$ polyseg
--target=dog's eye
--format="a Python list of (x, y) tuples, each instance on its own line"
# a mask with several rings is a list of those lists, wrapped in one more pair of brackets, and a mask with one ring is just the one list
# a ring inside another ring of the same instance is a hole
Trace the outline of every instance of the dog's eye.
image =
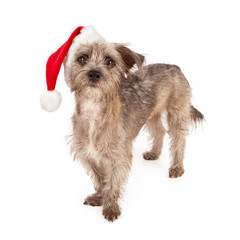
[(79, 57), (77, 61), (81, 64), (82, 64), (82, 65), (86, 63), (88, 59), (88, 56), (87, 55), (83, 55)]
[(106, 63), (108, 67), (112, 67), (115, 66), (115, 63), (113, 59), (109, 57), (106, 57)]

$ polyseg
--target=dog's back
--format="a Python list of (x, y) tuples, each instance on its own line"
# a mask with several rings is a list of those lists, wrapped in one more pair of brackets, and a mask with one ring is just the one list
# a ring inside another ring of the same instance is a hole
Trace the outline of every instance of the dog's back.
[[(171, 111), (171, 109), (181, 109), (185, 108), (188, 113), (189, 117), (195, 122), (203, 120), (204, 118), (203, 114), (193, 107), (191, 103), (191, 90), (190, 85), (178, 66), (174, 65), (164, 64), (151, 64), (143, 67), (143, 77), (140, 77), (138, 71), (128, 79), (127, 83), (123, 87), (121, 93), (127, 103), (125, 112), (134, 111), (136, 112), (136, 119), (139, 119), (139, 123), (144, 122), (148, 119), (152, 118), (156, 114), (161, 114), (164, 110)], [(140, 112), (138, 115), (138, 109)]]
[(165, 64), (151, 64), (143, 67), (144, 75), (142, 79), (138, 79), (141, 81), (134, 83), (139, 83), (140, 87), (145, 94), (153, 97), (157, 99), (155, 103), (155, 110), (151, 113), (151, 117), (157, 109), (160, 111), (167, 110), (171, 105), (176, 108), (184, 102), (190, 106), (190, 114), (191, 118), (195, 123), (204, 120), (204, 116), (202, 113), (192, 106), (191, 101), (191, 88), (187, 80), (179, 67), (175, 65)]

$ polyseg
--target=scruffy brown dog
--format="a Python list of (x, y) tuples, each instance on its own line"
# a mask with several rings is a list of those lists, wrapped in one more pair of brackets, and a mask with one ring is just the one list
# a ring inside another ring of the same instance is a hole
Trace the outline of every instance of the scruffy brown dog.
[[(191, 105), (191, 89), (179, 67), (173, 65), (159, 64), (148, 65), (143, 67), (144, 57), (121, 44), (99, 42), (97, 43), (81, 45), (75, 55), (75, 61), (70, 71), (67, 81), (75, 95), (76, 109), (72, 118), (73, 126), (73, 133), (71, 141), (71, 148), (75, 158), (81, 160), (88, 173), (92, 178), (97, 192), (86, 198), (84, 204), (95, 206), (103, 206), (103, 215), (109, 221), (114, 221), (120, 214), (120, 209), (118, 202), (123, 186), (126, 181), (131, 166), (132, 154), (132, 142), (145, 123), (153, 140), (152, 150), (142, 155), (147, 160), (156, 160), (161, 153), (165, 131), (161, 121), (162, 112), (167, 112), (168, 132), (171, 138), (171, 146), (172, 162), (168, 175), (173, 178), (180, 177), (184, 172), (183, 163), (185, 140), (190, 123), (202, 120), (204, 116)], [(137, 72), (132, 72), (132, 68), (135, 64), (138, 68)]]

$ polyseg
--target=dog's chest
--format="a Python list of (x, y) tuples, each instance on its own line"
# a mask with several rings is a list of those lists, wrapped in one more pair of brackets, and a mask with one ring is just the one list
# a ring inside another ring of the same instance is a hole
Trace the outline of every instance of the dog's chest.
[(103, 107), (101, 103), (95, 102), (91, 100), (86, 100), (80, 105), (80, 109), (81, 121), (83, 124), (83, 130), (85, 133), (85, 149), (85, 154), (87, 154), (90, 158), (97, 159), (101, 156), (97, 149), (97, 144), (96, 139), (99, 133), (99, 126), (101, 123), (103, 115)]
[(83, 119), (83, 121), (85, 121), (91, 125), (94, 125), (102, 116), (102, 107), (100, 103), (96, 103), (96, 102), (89, 100), (85, 100), (80, 106), (80, 110), (81, 116)]

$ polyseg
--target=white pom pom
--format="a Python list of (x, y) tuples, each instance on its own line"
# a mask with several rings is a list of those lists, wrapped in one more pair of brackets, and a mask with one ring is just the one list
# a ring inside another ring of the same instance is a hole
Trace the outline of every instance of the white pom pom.
[(53, 111), (57, 110), (61, 103), (62, 99), (61, 100), (61, 95), (58, 91), (54, 90), (52, 91), (48, 91), (42, 94), (40, 98), (40, 102), (41, 108), (49, 112), (53, 112)]

